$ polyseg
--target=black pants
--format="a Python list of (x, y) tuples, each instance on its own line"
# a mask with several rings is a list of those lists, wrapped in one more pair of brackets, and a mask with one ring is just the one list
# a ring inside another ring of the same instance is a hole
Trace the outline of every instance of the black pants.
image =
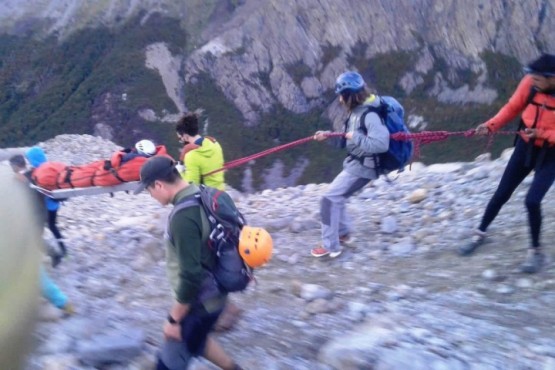
[(203, 356), (206, 345), (206, 342), (209, 334), (212, 330), (223, 310), (221, 309), (212, 313), (206, 313), (203, 308), (199, 311), (192, 309), (185, 317), (181, 323), (181, 334), (183, 339), (182, 343), (170, 340), (165, 341), (159, 355), (156, 370), (177, 370), (186, 369), (192, 357)]
[(64, 255), (66, 253), (66, 249), (64, 244), (61, 239), (63, 238), (60, 231), (57, 226), (56, 222), (57, 216), (57, 210), (51, 211), (49, 209), (47, 219), (48, 227), (51, 231), (56, 239)]
[[(495, 193), (488, 204), (479, 227), (480, 231), (485, 231), (498, 214), (501, 208), (509, 199), (518, 186), (526, 177), (531, 171), (535, 169), (535, 174), (531, 185), (525, 199), (525, 205), (527, 209), (532, 243), (532, 247), (536, 248), (540, 246), (540, 235), (542, 219), (541, 210), (541, 202), (555, 180), (555, 148), (544, 148), (534, 147), (530, 152), (529, 145), (519, 137), (516, 144), (513, 154), (509, 161)], [(545, 150), (544, 154), (540, 153)]]

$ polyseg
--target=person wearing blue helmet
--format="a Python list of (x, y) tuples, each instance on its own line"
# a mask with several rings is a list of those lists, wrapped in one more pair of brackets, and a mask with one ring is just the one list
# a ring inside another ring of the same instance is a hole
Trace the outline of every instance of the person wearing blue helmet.
[[(364, 187), (371, 181), (379, 177), (374, 159), (373, 154), (386, 152), (389, 148), (390, 134), (379, 115), (368, 108), (377, 108), (381, 105), (379, 96), (370, 93), (361, 75), (357, 72), (350, 71), (342, 74), (336, 79), (335, 93), (339, 96), (339, 101), (347, 110), (349, 115), (345, 123), (345, 138), (344, 145), (349, 154), (343, 163), (343, 169), (329, 186), (321, 201), (320, 211), (322, 231), (322, 243), (310, 251), (314, 257), (320, 257), (328, 255), (333, 258), (338, 257), (342, 251), (342, 244), (346, 245), (353, 240), (350, 236), (352, 231), (349, 218), (346, 212), (346, 203), (349, 197)], [(315, 141), (324, 141), (327, 137), (328, 131), (317, 131), (314, 136)], [(353, 158), (363, 158), (363, 160), (353, 160)]]
[[(44, 196), (44, 200), (47, 213), (47, 223), (49, 228), (56, 239), (61, 253), (52, 253), (51, 255), (53, 268), (55, 267), (61, 262), (62, 258), (66, 256), (67, 252), (65, 244), (64, 244), (62, 235), (57, 225), (57, 213), (60, 207), (60, 202), (50, 197)], [(25, 157), (29, 163), (33, 168), (37, 168), (47, 161), (47, 157), (42, 148), (36, 146), (26, 150)]]

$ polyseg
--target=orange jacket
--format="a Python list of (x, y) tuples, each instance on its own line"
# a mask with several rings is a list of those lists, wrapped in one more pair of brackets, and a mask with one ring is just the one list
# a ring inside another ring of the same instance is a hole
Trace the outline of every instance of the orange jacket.
[[(496, 132), (512, 120), (519, 114), (522, 113), (522, 120), (527, 128), (532, 128), (537, 112), (538, 114), (538, 120), (535, 128), (537, 129), (537, 138), (534, 145), (541, 147), (546, 139), (551, 146), (555, 145), (555, 109), (555, 96), (549, 95), (541, 92), (537, 92), (532, 101), (538, 105), (531, 104), (526, 105), (532, 86), (532, 76), (526, 75), (521, 81), (506, 105), (492, 118), (485, 123), (492, 132)], [(529, 138), (525, 137), (522, 138), (528, 143)], [(549, 107), (553, 109), (545, 109)]]

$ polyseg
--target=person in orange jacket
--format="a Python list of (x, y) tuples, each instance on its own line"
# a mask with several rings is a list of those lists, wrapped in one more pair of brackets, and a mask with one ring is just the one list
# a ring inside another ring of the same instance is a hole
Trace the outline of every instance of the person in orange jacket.
[(542, 221), (541, 202), (555, 180), (555, 55), (544, 54), (525, 67), (526, 74), (507, 104), (492, 118), (476, 127), (476, 133), (482, 135), (488, 134), (498, 131), (521, 113), (521, 129), (517, 137), (514, 151), (509, 161), (496, 191), (487, 206), (481, 222), (470, 243), (459, 247), (459, 254), (466, 256), (471, 254), (484, 243), (487, 228), (495, 218), (502, 207), (525, 178), (534, 170), (535, 174), (525, 199), (530, 228), (531, 242), (525, 261), (521, 267), (521, 271), (527, 273), (537, 273), (544, 263), (545, 256), (540, 243), (540, 234)]

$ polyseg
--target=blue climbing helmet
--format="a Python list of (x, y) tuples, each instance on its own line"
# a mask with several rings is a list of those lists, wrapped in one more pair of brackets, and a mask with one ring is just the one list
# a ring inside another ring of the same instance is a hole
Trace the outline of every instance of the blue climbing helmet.
[(43, 149), (39, 147), (35, 146), (33, 147), (32, 147), (26, 151), (25, 156), (33, 168), (38, 168), (39, 166), (47, 161), (47, 158)]
[(346, 92), (357, 92), (361, 91), (364, 87), (365, 83), (362, 77), (359, 73), (353, 71), (345, 72), (338, 76), (336, 80), (335, 91), (336, 94), (340, 94)]

